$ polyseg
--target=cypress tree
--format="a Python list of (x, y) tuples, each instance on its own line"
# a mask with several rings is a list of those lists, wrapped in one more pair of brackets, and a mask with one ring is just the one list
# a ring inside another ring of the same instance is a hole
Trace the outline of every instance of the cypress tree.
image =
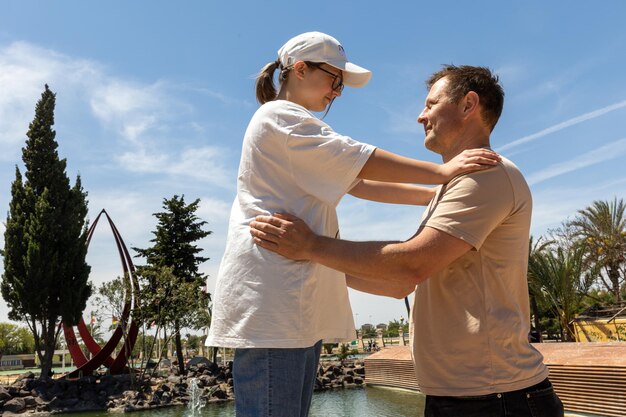
[[(164, 268), (169, 268), (174, 276), (182, 282), (195, 285), (199, 289), (205, 285), (206, 276), (198, 272), (199, 265), (209, 259), (198, 255), (203, 250), (196, 246), (195, 242), (209, 235), (212, 231), (204, 231), (203, 226), (207, 223), (198, 219), (195, 213), (198, 209), (199, 199), (189, 204), (185, 203), (184, 197), (175, 195), (170, 199), (164, 199), (163, 207), (166, 211), (152, 214), (158, 219), (156, 230), (152, 232), (155, 237), (150, 241), (155, 244), (147, 249), (133, 248), (138, 254), (146, 259), (148, 265), (137, 268), (140, 275), (148, 276)], [(174, 335), (178, 362), (181, 375), (185, 373), (180, 332), (180, 323), (183, 317), (173, 317)], [(209, 296), (207, 291), (204, 306), (208, 307)], [(169, 314), (176, 316), (176, 311), (185, 311), (185, 309), (176, 309)], [(158, 310), (158, 300), (152, 305)], [(191, 304), (190, 300), (187, 304)]]
[(11, 191), (12, 195), (5, 229), (4, 270), (0, 286), (1, 292), (10, 309), (8, 318), (18, 321), (25, 321), (33, 334), (36, 350), (42, 367), (41, 378), (47, 378), (51, 369), (54, 348), (60, 332), (59, 320), (73, 325), (78, 323), (92, 290), (88, 280), (90, 267), (85, 263), (87, 227), (86, 221), (87, 209), (86, 194), (83, 190), (79, 175), (72, 188), (66, 173), (66, 159), (59, 159), (57, 150), (56, 133), (53, 129), (56, 96), (47, 85), (36, 106), (34, 119), (29, 126), (26, 145), (22, 150), (26, 178), (24, 182), (18, 166)]

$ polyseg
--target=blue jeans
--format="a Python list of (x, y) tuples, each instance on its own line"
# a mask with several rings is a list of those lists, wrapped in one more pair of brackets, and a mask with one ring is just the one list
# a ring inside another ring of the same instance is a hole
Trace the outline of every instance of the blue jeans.
[(321, 350), (322, 341), (318, 341), (314, 346), (306, 348), (256, 348), (236, 349), (233, 366), (233, 378), (235, 398), (236, 417), (262, 417), (267, 416), (278, 417), (282, 416), (289, 417), (308, 416), (311, 400), (316, 378)]
[(551, 417), (564, 417), (564, 412), (562, 403), (554, 391), (551, 383), (546, 379), (540, 383), (522, 390), (480, 396), (460, 397), (426, 396), (425, 417)]

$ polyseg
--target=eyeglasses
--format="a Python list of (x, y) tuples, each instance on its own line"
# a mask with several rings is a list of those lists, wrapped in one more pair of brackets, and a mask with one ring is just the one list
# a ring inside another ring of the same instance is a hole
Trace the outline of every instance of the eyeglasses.
[(321, 63), (310, 62), (306, 62), (307, 65), (310, 66), (314, 67), (320, 70), (333, 77), (332, 89), (340, 93), (343, 91), (344, 87), (343, 80), (340, 74), (336, 74), (325, 69), (321, 67)]

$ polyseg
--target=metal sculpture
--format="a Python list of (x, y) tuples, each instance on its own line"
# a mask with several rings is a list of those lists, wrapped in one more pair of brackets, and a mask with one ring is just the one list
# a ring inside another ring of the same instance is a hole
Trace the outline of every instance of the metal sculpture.
[[(123, 269), (124, 288), (130, 289), (125, 291), (123, 309), (119, 322), (109, 340), (102, 347), (95, 341), (82, 317), (77, 326), (81, 338), (93, 358), (88, 359), (78, 344), (73, 326), (63, 323), (63, 329), (68, 349), (77, 368), (65, 376), (70, 379), (90, 375), (102, 365), (106, 366), (111, 374), (120, 374), (127, 370), (126, 364), (136, 341), (139, 330), (139, 326), (132, 316), (132, 312), (139, 300), (140, 291), (138, 281), (135, 275), (135, 269), (128, 251), (119, 232), (107, 212), (103, 209), (88, 230), (87, 245), (88, 247), (101, 215), (105, 215), (113, 233)], [(113, 359), (112, 354), (118, 346), (123, 337), (123, 347)]]

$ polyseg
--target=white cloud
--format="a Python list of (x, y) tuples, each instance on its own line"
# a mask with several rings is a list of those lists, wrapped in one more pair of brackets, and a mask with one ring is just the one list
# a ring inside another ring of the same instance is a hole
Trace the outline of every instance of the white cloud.
[(626, 137), (625, 138), (612, 142), (565, 162), (555, 164), (537, 172), (533, 173), (526, 178), (530, 185), (534, 185), (560, 175), (581, 169), (593, 165), (616, 158), (626, 153)]
[(116, 159), (129, 171), (143, 173), (163, 173), (175, 176), (184, 176), (224, 188), (232, 187), (233, 177), (222, 162), (224, 155), (228, 154), (228, 150), (219, 147), (209, 146), (185, 149), (174, 155), (147, 150), (145, 146), (139, 146), (135, 150), (126, 152)]
[(212, 223), (226, 222), (229, 219), (232, 202), (227, 202), (206, 196), (201, 198), (197, 213), (198, 217)]
[(523, 144), (533, 141), (571, 126), (596, 118), (613, 111), (626, 107), (626, 100), (620, 102), (586, 113), (567, 120), (537, 132), (513, 141), (498, 148), (497, 151), (501, 153), (505, 151)]
[[(144, 172), (165, 174), (178, 177), (185, 176), (211, 184), (226, 186), (230, 177), (223, 164), (225, 150), (209, 146), (193, 148), (176, 145), (171, 137), (185, 136), (186, 140), (193, 139), (200, 144), (208, 139), (202, 121), (193, 120), (194, 107), (180, 97), (181, 90), (189, 91), (190, 87), (177, 87), (165, 81), (143, 83), (110, 74), (105, 67), (89, 60), (75, 58), (24, 42), (16, 42), (0, 48), (0, 112), (3, 116), (3, 121), (0, 125), (0, 160), (16, 161), (29, 123), (33, 116), (35, 104), (39, 98), (44, 84), (49, 83), (53, 91), (62, 91), (56, 98), (72, 102), (56, 109), (71, 109), (66, 111), (67, 124), (73, 126), (78, 122), (70, 115), (80, 108), (90, 111), (93, 118), (107, 131), (114, 133), (108, 137), (110, 152), (123, 156), (112, 158), (124, 169), (133, 172)], [(206, 88), (194, 88), (227, 104), (241, 104), (242, 102)]]
[(85, 80), (97, 72), (92, 62), (85, 60), (72, 60), (67, 57), (45, 49), (23, 42), (15, 42), (7, 46), (0, 47), (0, 112), (2, 119), (0, 126), (0, 160), (15, 160), (17, 154), (25, 139), (29, 123), (33, 119), (35, 105), (41, 94), (45, 83), (49, 83), (53, 89), (70, 84), (82, 85)]
[(212, 98), (216, 99), (226, 105), (235, 105), (240, 106), (251, 107), (255, 104), (248, 100), (244, 100), (236, 98), (230, 97), (220, 92), (215, 91), (207, 88), (193, 88), (193, 90), (206, 96)]

